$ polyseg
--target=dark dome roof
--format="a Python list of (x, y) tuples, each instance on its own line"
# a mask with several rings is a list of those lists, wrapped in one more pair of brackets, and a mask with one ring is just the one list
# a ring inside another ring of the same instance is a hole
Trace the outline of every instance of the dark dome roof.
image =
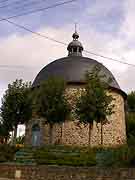
[(54, 61), (43, 68), (39, 73), (35, 79), (33, 83), (33, 87), (39, 86), (40, 85), (42, 81), (47, 80), (47, 79), (52, 76), (65, 78), (64, 79), (69, 83), (84, 83), (85, 81), (84, 76), (87, 70), (88, 71), (90, 72), (94, 66), (98, 64), (101, 68), (101, 73), (105, 74), (108, 80), (109, 77), (110, 79), (111, 77), (112, 81), (109, 86), (117, 89), (121, 89), (120, 88), (117, 82), (111, 72), (104, 66), (100, 63), (95, 60), (88, 58), (80, 56), (68, 56)]

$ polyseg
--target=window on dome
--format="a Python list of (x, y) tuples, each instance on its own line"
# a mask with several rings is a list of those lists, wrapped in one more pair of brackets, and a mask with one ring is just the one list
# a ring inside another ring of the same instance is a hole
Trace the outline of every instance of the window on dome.
[(79, 51), (81, 54), (81, 49), (79, 47)]
[(73, 52), (77, 52), (77, 47), (74, 47), (73, 50)]

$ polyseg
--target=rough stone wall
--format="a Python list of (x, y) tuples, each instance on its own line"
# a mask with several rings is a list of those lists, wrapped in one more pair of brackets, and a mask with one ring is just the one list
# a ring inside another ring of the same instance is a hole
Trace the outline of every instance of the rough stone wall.
[[(114, 109), (114, 113), (110, 116), (108, 116), (108, 120), (103, 126), (103, 145), (106, 146), (114, 146), (124, 144), (126, 143), (126, 133), (125, 118), (124, 99), (121, 94), (117, 93), (119, 92), (112, 91), (110, 92), (109, 92), (113, 97), (114, 99), (113, 104), (115, 105), (113, 111)], [(85, 145), (88, 145), (89, 134), (89, 130), (88, 126), (80, 125), (79, 127), (77, 121), (72, 121), (74, 122), (67, 122), (64, 124), (63, 137), (62, 142), (65, 144)], [(91, 146), (97, 146), (101, 144), (101, 124), (98, 124), (94, 123), (93, 128), (91, 134)], [(80, 88), (71, 87), (67, 89), (67, 95), (70, 100), (70, 102), (74, 108), (75, 101), (75, 97), (79, 95), (81, 90)]]
[[(32, 144), (32, 128), (34, 124), (38, 124), (40, 128), (41, 134), (40, 143), (41, 141), (41, 146), (43, 146), (47, 144), (49, 144), (49, 126), (50, 125), (46, 124), (46, 120), (42, 118), (36, 117), (35, 117), (31, 119), (27, 125), (26, 123), (25, 141), (25, 145), (27, 146), (31, 146)], [(52, 143), (55, 144), (60, 144), (61, 142), (61, 125), (57, 124), (53, 126), (53, 139)]]
[[(118, 93), (118, 92), (112, 91), (108, 93), (111, 93), (115, 100), (114, 100), (113, 104), (115, 105), (114, 109), (114, 113), (110, 116), (109, 115), (108, 120), (103, 126), (103, 145), (106, 146), (115, 146), (123, 144), (127, 143), (126, 142), (126, 133), (125, 120), (124, 99), (121, 94)], [(71, 120), (67, 120), (63, 125), (59, 124), (54, 125), (53, 130), (53, 144), (78, 145), (81, 146), (86, 146), (88, 145), (89, 137), (89, 129), (88, 125), (78, 124), (78, 121), (74, 119), (74, 117), (73, 116)], [(26, 145), (31, 144), (31, 129), (33, 124), (38, 122), (42, 130), (42, 144), (49, 144), (49, 125), (45, 124), (45, 120), (39, 118), (35, 118), (31, 120), (27, 126), (26, 131)], [(71, 86), (66, 89), (66, 96), (68, 100), (68, 101), (71, 105), (73, 110), (75, 105), (76, 97), (80, 95), (82, 88), (78, 87), (75, 87)], [(91, 133), (91, 146), (100, 146), (101, 142), (101, 125), (99, 124), (94, 123), (93, 126)]]
[[(50, 166), (45, 165), (41, 166), (27, 166), (23, 165), (19, 166), (13, 165), (0, 165), (0, 178), (4, 180), (4, 178), (8, 178), (14, 180), (134, 180), (135, 178), (135, 169), (133, 168), (105, 168), (87, 167), (78, 167)], [(15, 178), (16, 171), (19, 171), (20, 173), (20, 178)]]

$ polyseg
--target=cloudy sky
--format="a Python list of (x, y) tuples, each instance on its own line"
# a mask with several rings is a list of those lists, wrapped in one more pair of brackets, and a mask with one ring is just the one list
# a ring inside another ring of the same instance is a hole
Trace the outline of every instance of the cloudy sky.
[[(32, 14), (10, 19), (12, 21), (27, 28), (40, 33), (44, 35), (62, 42), (69, 43), (72, 39), (72, 34), (74, 31), (74, 22), (78, 24), (77, 28), (80, 35), (80, 41), (84, 44), (84, 49), (92, 52), (117, 59), (131, 64), (135, 64), (135, 23), (134, 19), (135, 17), (135, 0), (78, 0), (68, 4)], [(33, 81), (40, 69), (52, 61), (56, 59), (67, 55), (66, 46), (57, 43), (38, 36), (12, 25), (5, 21), (0, 21), (0, 96), (1, 98), (8, 84), (15, 80), (16, 78), (23, 79), (27, 81)], [(54, 4), (62, 2), (67, 0), (0, 0), (0, 19), (6, 18), (33, 10), (50, 6)], [(126, 65), (86, 53), (84, 51), (83, 55), (97, 60), (105, 65), (113, 73), (122, 89), (127, 92), (135, 89), (135, 66), (130, 66)]]

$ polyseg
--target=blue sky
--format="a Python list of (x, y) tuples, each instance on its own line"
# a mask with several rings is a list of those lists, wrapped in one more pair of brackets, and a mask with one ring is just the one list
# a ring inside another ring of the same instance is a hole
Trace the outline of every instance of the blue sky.
[[(49, 26), (59, 28), (64, 26), (68, 24), (74, 24), (76, 21), (79, 25), (80, 26), (84, 26), (88, 28), (92, 28), (95, 29), (100, 32), (111, 33), (116, 33), (119, 29), (119, 25), (120, 25), (124, 15), (122, 3), (122, 1), (102, 0), (104, 1), (96, 0), (78, 0), (78, 1), (68, 4), (54, 8), (45, 11), (34, 13), (29, 15), (16, 18), (13, 18), (14, 21), (23, 24), (21, 25), (26, 25), (34, 30), (37, 30), (42, 27)], [(19, 0), (9, 0), (11, 1), (7, 1), (4, 3), (0, 3), (0, 7), (3, 6), (7, 6), (5, 5), (12, 4), (9, 6), (4, 8), (0, 8), (0, 17), (5, 18), (36, 9), (40, 9), (41, 8), (50, 6), (57, 3), (64, 2), (61, 0), (39, 0), (37, 5), (37, 1), (35, 0), (20, 1), (20, 3), (14, 3)], [(12, 27), (5, 22), (1, 22), (0, 35), (1, 36), (5, 35), (6, 36), (10, 34), (18, 32), (19, 30), (13, 27)], [(26, 33), (28, 32), (24, 32), (22, 33)]]
[[(67, 43), (72, 40), (72, 34), (74, 31), (74, 24), (76, 21), (78, 31), (80, 35), (80, 40), (83, 44), (85, 49), (93, 52), (118, 59), (122, 61), (134, 64), (135, 50), (134, 52), (135, 44), (134, 40), (135, 38), (135, 25), (134, 21), (135, 13), (135, 0), (79, 0), (78, 1), (51, 9), (33, 14), (16, 18), (10, 19), (12, 21), (48, 36)], [(66, 47), (62, 45), (36, 36), (26, 31), (20, 29), (4, 21), (0, 22), (0, 97), (2, 97), (4, 91), (7, 87), (7, 85), (17, 78), (21, 78), (27, 81), (33, 81), (33, 80), (40, 69), (50, 62), (56, 59), (67, 55)], [(84, 55), (95, 59), (103, 63), (106, 67), (110, 69), (116, 78), (122, 89), (128, 92), (135, 89), (134, 77), (135, 71), (135, 67), (120, 64), (112, 61), (88, 54), (84, 53)], [(39, 3), (35, 0), (10, 0), (4, 3), (0, 0), (0, 7), (5, 6), (12, 3), (8, 8), (0, 8), (0, 18), (4, 18), (39, 8), (47, 7), (56, 3), (64, 2), (61, 0), (38, 0)], [(1, 65), (6, 65), (10, 67), (1, 67)], [(17, 1), (19, 1), (19, 4), (13, 4)]]

